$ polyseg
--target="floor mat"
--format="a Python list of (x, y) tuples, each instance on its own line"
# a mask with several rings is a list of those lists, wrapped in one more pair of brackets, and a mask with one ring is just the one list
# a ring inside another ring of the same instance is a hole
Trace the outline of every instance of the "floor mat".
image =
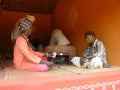
[(96, 73), (94, 72), (104, 72), (111, 71), (120, 70), (120, 67), (114, 66), (113, 66), (110, 68), (95, 69), (91, 69), (79, 68), (72, 65), (62, 65), (60, 66), (55, 66), (52, 68), (47, 72), (33, 72), (25, 71), (17, 70), (12, 68), (8, 68), (0, 71), (0, 79), (11, 80), (9, 79), (14, 79), (29, 78), (39, 77), (52, 76), (56, 76), (60, 75), (58, 76), (62, 75), (60, 76), (64, 75), (79, 74)]
[(52, 68), (47, 72), (37, 72), (23, 71), (9, 68), (5, 69), (0, 71), (0, 79), (11, 80), (9, 79), (14, 79), (29, 78), (40, 77), (43, 76), (41, 77), (48, 76), (57, 76), (60, 75), (58, 76), (62, 75), (73, 74), (76, 74), (70, 71), (65, 70), (59, 67), (60, 66), (56, 66)]
[(90, 73), (101, 72), (112, 71), (116, 70), (120, 70), (120, 67), (116, 66), (112, 66), (109, 68), (105, 68), (93, 69), (81, 68), (71, 65), (67, 66), (60, 66), (60, 68), (65, 70), (68, 71), (75, 73), (82, 74)]

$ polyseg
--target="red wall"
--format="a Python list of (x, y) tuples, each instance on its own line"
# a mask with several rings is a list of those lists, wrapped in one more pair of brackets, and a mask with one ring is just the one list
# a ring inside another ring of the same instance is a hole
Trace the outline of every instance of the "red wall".
[(120, 1), (118, 0), (68, 0), (60, 0), (59, 4), (58, 5), (52, 15), (52, 24), (54, 28), (61, 28), (68, 37), (73, 45), (76, 47), (78, 51), (78, 55), (80, 55), (81, 56), (86, 47), (86, 42), (84, 38), (84, 32), (88, 29), (93, 29), (99, 39), (103, 42), (106, 47), (107, 53), (108, 62), (112, 65), (120, 65), (120, 48), (119, 50), (120, 44), (120, 5)]
[[(2, 11), (2, 15), (0, 15), (0, 40), (1, 44), (0, 42), (0, 48), (3, 50), (0, 50), (0, 52), (5, 53), (10, 53), (11, 49), (11, 41), (10, 39), (11, 31), (13, 28), (16, 22), (21, 18), (25, 17), (27, 13), (15, 12), (6, 11)], [(39, 38), (42, 43), (45, 44), (46, 44), (46, 41), (47, 43), (50, 36), (50, 32), (51, 20), (51, 15), (43, 14), (33, 14), (36, 18), (36, 20), (34, 24), (35, 29), (34, 30), (31, 37), (33, 38), (31, 39)]]

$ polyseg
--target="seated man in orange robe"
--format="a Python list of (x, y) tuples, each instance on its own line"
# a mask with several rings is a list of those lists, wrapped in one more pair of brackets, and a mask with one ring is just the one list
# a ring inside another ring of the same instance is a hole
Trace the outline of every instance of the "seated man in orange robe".
[[(12, 35), (17, 37), (13, 39), (16, 41), (15, 42), (14, 49), (14, 56), (13, 56), (14, 58), (13, 59), (14, 65), (17, 69), (22, 70), (37, 71), (42, 71), (40, 72), (48, 71), (50, 65), (51, 66), (55, 63), (47, 61), (47, 58), (44, 56), (49, 56), (49, 54), (47, 53), (36, 52), (32, 50), (32, 49), (29, 45), (29, 41), (28, 36), (31, 34), (32, 30), (32, 25), (35, 20), (35, 17), (32, 15), (27, 15), (26, 17), (20, 20), (18, 25), (16, 29), (18, 33), (13, 33)], [(17, 34), (17, 36), (15, 35), (13, 34)]]

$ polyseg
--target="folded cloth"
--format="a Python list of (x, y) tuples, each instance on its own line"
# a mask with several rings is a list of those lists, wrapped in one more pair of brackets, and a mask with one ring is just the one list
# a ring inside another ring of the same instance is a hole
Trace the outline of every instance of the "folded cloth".
[(71, 61), (73, 64), (74, 65), (78, 67), (81, 67), (80, 62), (80, 57), (76, 57), (78, 56), (74, 57), (73, 57)]

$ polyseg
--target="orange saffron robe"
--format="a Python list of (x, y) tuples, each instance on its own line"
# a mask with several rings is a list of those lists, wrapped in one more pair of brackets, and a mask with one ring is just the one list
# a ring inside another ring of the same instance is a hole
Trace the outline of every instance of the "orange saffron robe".
[(24, 35), (22, 36), (18, 36), (18, 37), (15, 44), (14, 49), (14, 55), (13, 62), (16, 68), (22, 70), (33, 70), (36, 65), (39, 64), (39, 63), (41, 59), (42, 56), (43, 58), (44, 54), (45, 53), (36, 52), (32, 50), (32, 49), (28, 44), (29, 39)]

